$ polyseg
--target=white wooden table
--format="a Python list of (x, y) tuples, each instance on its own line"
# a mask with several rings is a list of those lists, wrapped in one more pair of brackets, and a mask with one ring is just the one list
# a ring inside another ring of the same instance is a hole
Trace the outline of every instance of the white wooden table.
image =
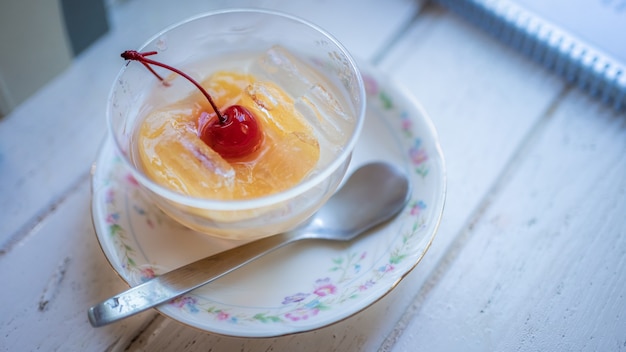
[(334, 34), (356, 56), (375, 65), (411, 91), (429, 113), (439, 133), (447, 164), (448, 186), (446, 206), (437, 237), (423, 261), (389, 295), (357, 315), (321, 330), (277, 338), (255, 339), (225, 337), (192, 329), (152, 311), (103, 328), (91, 328), (85, 310), (91, 305), (127, 287), (108, 264), (97, 243), (90, 217), (90, 167), (106, 134), (104, 110), (108, 91), (122, 63), (117, 53), (140, 45), (157, 30), (195, 14), (234, 3), (225, 1), (130, 0), (110, 5), (111, 31), (77, 59), (70, 68), (0, 122), (0, 351), (102, 351), (127, 350), (164, 351), (382, 351), (626, 351), (626, 116), (613, 111), (436, 5), (407, 0), (238, 2), (234, 5), (255, 5), (283, 10), (313, 21)]

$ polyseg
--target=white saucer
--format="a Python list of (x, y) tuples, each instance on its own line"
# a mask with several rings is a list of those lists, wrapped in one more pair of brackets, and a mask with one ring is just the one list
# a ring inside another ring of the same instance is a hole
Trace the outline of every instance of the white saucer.
[[(445, 195), (445, 173), (443, 156), (432, 123), (415, 101), (373, 69), (363, 70), (368, 96), (367, 116), (360, 140), (356, 147), (349, 172), (366, 162), (382, 160), (400, 165), (410, 176), (413, 189), (412, 199), (407, 207), (398, 217), (350, 243), (304, 242), (288, 246), (157, 309), (173, 319), (203, 330), (226, 335), (245, 337), (271, 337), (313, 330), (342, 320), (364, 309), (392, 290), (421, 260), (433, 240), (442, 214)], [(217, 239), (186, 229), (166, 216), (143, 195), (108, 141), (100, 151), (93, 174), (92, 214), (98, 240), (113, 269), (132, 287), (151, 277), (239, 244), (238, 242)]]

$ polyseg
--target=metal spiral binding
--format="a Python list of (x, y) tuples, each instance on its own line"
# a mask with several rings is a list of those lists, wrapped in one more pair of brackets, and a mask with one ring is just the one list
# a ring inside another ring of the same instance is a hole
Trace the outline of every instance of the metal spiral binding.
[(618, 112), (626, 109), (626, 68), (615, 60), (597, 50), (554, 25), (536, 16), (532, 13), (507, 0), (434, 0), (438, 3), (494, 36), (499, 40), (513, 48), (562, 77), (569, 83), (575, 85), (592, 96), (598, 98)]

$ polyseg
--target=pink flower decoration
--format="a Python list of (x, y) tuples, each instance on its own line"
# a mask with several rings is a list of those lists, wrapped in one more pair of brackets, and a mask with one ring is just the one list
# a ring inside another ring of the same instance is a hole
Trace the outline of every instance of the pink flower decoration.
[(410, 130), (412, 125), (412, 121), (409, 119), (402, 119), (401, 124), (401, 128), (404, 130)]
[(179, 308), (183, 308), (187, 305), (192, 306), (194, 305), (198, 302), (195, 298), (187, 296), (182, 296), (170, 301), (170, 305), (171, 304)]
[(426, 153), (423, 149), (411, 149), (410, 152), (410, 156), (413, 163), (413, 164), (418, 165), (428, 160), (428, 157)]
[(117, 224), (119, 218), (119, 214), (117, 213), (111, 213), (107, 215), (106, 220), (105, 220), (107, 224)]
[(126, 180), (131, 184), (135, 186), (138, 186), (139, 183), (138, 182), (132, 175), (130, 173), (126, 175)]
[(372, 287), (375, 283), (374, 281), (370, 280), (368, 280), (363, 284), (358, 287), (359, 291), (364, 291)]
[(366, 92), (369, 95), (374, 95), (378, 93), (378, 86), (377, 82), (373, 79), (373, 77), (366, 75), (362, 76)]
[(296, 321), (305, 320), (309, 318), (318, 314), (319, 310), (320, 309), (316, 308), (309, 309), (303, 308), (299, 308), (292, 311), (291, 312), (284, 314), (286, 318), (292, 321)]
[(141, 273), (142, 278), (144, 278), (148, 279), (153, 278), (156, 276), (154, 271), (153, 268), (149, 267), (145, 268), (140, 271)]
[(386, 264), (386, 265), (380, 267), (379, 270), (381, 272), (386, 273), (391, 271), (395, 269), (395, 267), (394, 266), (390, 264)]
[(314, 291), (315, 294), (322, 297), (325, 296), (335, 293), (337, 289), (335, 285), (329, 284), (328, 284), (317, 287)]
[(421, 210), (426, 208), (426, 204), (422, 201), (416, 201), (412, 206), (410, 212), (411, 215), (419, 215), (421, 211)]
[(108, 204), (112, 204), (114, 200), (115, 194), (116, 193), (112, 190), (114, 189), (108, 189), (106, 193), (105, 200), (106, 203)]

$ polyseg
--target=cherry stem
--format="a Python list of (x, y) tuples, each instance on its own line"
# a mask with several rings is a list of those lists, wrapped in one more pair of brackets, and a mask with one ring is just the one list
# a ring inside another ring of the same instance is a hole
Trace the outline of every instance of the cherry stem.
[(226, 122), (226, 118), (222, 115), (211, 97), (205, 89), (195, 80), (185, 73), (175, 68), (157, 61), (147, 58), (149, 56), (157, 54), (157, 52), (153, 51), (141, 53), (134, 50), (127, 50), (122, 53), (121, 57), (127, 60), (137, 61), (141, 63), (163, 83), (167, 83), (159, 74), (152, 69), (149, 65), (154, 65), (173, 71), (186, 79), (197, 87), (207, 99), (215, 112), (216, 113), (220, 123), (223, 124)]

